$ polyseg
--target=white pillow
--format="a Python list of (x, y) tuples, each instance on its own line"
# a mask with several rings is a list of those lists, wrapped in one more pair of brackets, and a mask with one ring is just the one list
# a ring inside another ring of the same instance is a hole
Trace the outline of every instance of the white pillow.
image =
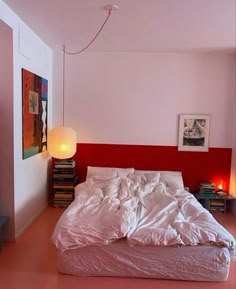
[(151, 174), (156, 173), (160, 173), (160, 180), (158, 181), (162, 182), (168, 187), (176, 189), (178, 188), (180, 189), (184, 189), (184, 185), (182, 176), (182, 172), (176, 171), (151, 171), (139, 170), (135, 170), (135, 174), (146, 174), (150, 173)]
[(133, 181), (137, 181), (141, 183), (144, 181), (145, 182), (149, 182), (156, 183), (160, 181), (160, 172), (154, 171), (135, 171), (134, 174), (127, 175), (129, 176), (127, 177), (133, 180)]
[(160, 173), (160, 171), (156, 171), (142, 170), (135, 170), (135, 174), (139, 175), (148, 174)]
[(96, 167), (88, 166), (87, 169), (87, 174), (86, 179), (92, 176), (99, 176), (116, 177), (125, 177), (129, 174), (135, 173), (134, 172), (134, 168), (121, 168), (103, 167)]
[(160, 171), (160, 182), (162, 182), (168, 187), (175, 189), (184, 189), (184, 184), (182, 176), (182, 172), (174, 171)]

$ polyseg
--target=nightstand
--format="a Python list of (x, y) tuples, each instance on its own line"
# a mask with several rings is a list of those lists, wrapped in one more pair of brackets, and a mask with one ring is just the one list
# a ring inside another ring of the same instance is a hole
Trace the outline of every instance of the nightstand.
[(67, 207), (74, 199), (74, 189), (77, 184), (78, 180), (76, 165), (76, 164), (75, 160), (56, 160), (55, 163), (53, 170), (53, 194), (52, 203), (54, 207)]
[(200, 193), (197, 193), (193, 194), (196, 198), (202, 205), (205, 208), (210, 211), (218, 211), (225, 212), (227, 207), (227, 201), (233, 200), (234, 198), (228, 195), (220, 196), (222, 195), (217, 195), (217, 193), (213, 195), (205, 196), (207, 195), (201, 195)]

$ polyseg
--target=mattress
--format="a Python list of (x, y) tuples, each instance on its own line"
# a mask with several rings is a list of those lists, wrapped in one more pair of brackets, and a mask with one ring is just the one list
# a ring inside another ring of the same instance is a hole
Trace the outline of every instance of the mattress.
[(230, 262), (230, 255), (227, 248), (211, 246), (188, 246), (178, 247), (136, 246), (132, 247), (128, 246), (125, 238), (108, 245), (99, 246), (95, 245), (88, 246), (76, 249), (71, 249), (63, 251), (57, 250), (57, 256), (59, 272), (75, 275), (86, 276), (106, 276), (129, 277), (153, 278), (162, 279), (169, 279), (199, 281), (225, 281), (228, 277)]

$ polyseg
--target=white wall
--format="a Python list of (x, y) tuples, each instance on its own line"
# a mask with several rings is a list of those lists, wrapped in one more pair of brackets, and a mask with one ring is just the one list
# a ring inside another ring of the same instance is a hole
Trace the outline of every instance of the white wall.
[[(14, 78), (13, 96), (14, 111), (13, 109), (14, 124), (14, 198), (15, 232), (9, 238), (17, 237), (33, 220), (47, 204), (48, 200), (48, 157), (47, 153), (38, 154), (25, 160), (22, 159), (22, 97), (21, 74), (21, 69), (24, 68), (47, 79), (49, 84), (48, 99), (48, 123), (50, 128), (51, 120), (52, 104), (51, 100), (52, 90), (52, 52), (38, 37), (32, 30), (21, 21), (5, 3), (0, 0), (0, 18), (13, 29)], [(5, 181), (10, 182), (7, 178)]]
[(210, 114), (211, 118), (210, 133), (210, 147), (233, 147), (235, 135), (230, 126), (234, 121), (234, 113), (235, 92), (233, 88), (233, 81), (232, 72), (234, 55), (230, 53), (200, 53), (190, 54), (184, 53), (180, 54), (168, 53), (85, 53), (77, 56), (67, 56), (67, 72), (65, 108), (65, 120), (66, 124), (74, 126), (78, 133), (78, 142), (112, 143), (177, 145), (178, 121), (178, 114), (183, 113), (197, 113)]
[[(53, 127), (61, 126), (63, 123), (63, 46), (58, 46), (53, 48), (53, 96), (52, 94), (53, 110), (52, 119)], [(64, 97), (67, 99), (67, 96)]]
[(87, 52), (76, 56), (66, 56), (66, 87), (65, 110), (65, 124), (74, 127), (78, 134), (78, 142), (164, 145), (177, 145), (178, 127), (178, 115), (182, 113), (195, 113), (210, 114), (211, 118), (209, 147), (225, 147), (234, 148), (232, 159), (232, 169), (231, 188), (235, 190), (235, 140), (236, 136), (235, 123), (235, 52), (175, 53), (95, 53)]
[[(235, 91), (234, 102), (234, 121), (232, 125), (232, 134), (234, 131), (234, 144), (232, 154), (232, 159), (231, 174), (231, 178), (230, 191), (232, 195), (236, 198), (236, 93)], [(234, 89), (236, 90), (236, 53), (235, 56), (233, 63), (234, 63), (234, 73), (232, 73), (234, 78)], [(236, 202), (235, 200), (233, 208), (234, 212), (236, 212)]]

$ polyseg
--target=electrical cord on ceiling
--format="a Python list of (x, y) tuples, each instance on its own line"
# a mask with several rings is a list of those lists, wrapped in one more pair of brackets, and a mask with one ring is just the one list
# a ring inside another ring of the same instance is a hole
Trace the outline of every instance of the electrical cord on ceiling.
[(63, 123), (63, 127), (64, 125), (64, 118), (65, 112), (64, 114), (65, 98), (65, 56), (66, 54), (71, 55), (75, 55), (80, 53), (86, 50), (96, 39), (103, 29), (109, 18), (111, 14), (112, 10), (117, 10), (120, 8), (116, 5), (107, 5), (103, 8), (108, 11), (108, 14), (104, 22), (99, 30), (95, 36), (89, 43), (88, 45), (81, 50), (76, 52), (72, 52), (66, 51), (65, 44), (63, 46), (63, 85), (62, 83), (63, 89), (62, 95), (63, 105), (63, 113), (62, 111), (63, 117), (62, 115)]
[(82, 49), (82, 50), (75, 52), (69, 52), (65, 50), (65, 46), (64, 48), (64, 52), (67, 54), (71, 55), (75, 55), (81, 53), (87, 49), (96, 39), (103, 29), (111, 14), (113, 8), (118, 9), (118, 7), (114, 5), (108, 5), (110, 6), (106, 6), (105, 9), (108, 10), (108, 14), (104, 22), (99, 30), (95, 36), (89, 43), (89, 44)]

